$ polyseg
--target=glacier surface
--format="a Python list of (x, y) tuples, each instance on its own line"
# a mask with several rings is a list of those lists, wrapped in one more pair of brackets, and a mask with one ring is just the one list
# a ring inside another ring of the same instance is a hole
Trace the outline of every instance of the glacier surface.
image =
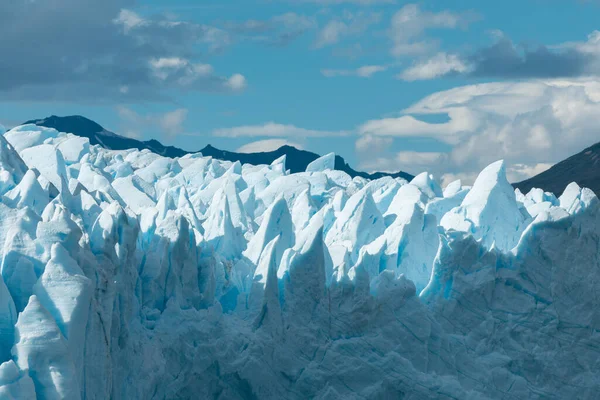
[(197, 154), (171, 159), (146, 151), (108, 151), (74, 135), (28, 124), (0, 134), (0, 399), (160, 399), (183, 398), (247, 399), (424, 399), (505, 399), (596, 398), (600, 388), (600, 203), (592, 191), (571, 183), (560, 197), (535, 189), (526, 194), (515, 192), (506, 179), (504, 162), (498, 161), (483, 170), (471, 188), (456, 181), (442, 189), (429, 173), (420, 174), (411, 182), (387, 177), (372, 182), (334, 170), (333, 153), (312, 162), (304, 173), (289, 174), (283, 157), (268, 165), (248, 165), (219, 161)]

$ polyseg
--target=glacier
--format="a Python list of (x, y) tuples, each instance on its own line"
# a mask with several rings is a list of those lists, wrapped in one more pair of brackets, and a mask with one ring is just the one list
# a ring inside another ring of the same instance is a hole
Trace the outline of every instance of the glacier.
[(600, 202), (592, 191), (571, 183), (559, 197), (535, 188), (525, 195), (507, 183), (504, 161), (495, 162), (483, 170), (471, 188), (456, 180), (443, 188), (424, 171), (410, 182), (386, 177), (371, 181), (334, 170), (333, 152), (311, 163), (305, 172), (292, 174), (285, 167), (285, 156), (268, 165), (244, 165), (192, 154), (173, 160), (145, 150), (110, 151), (80, 137), (33, 125), (22, 125), (0, 135), (0, 399), (160, 399), (191, 398), (240, 399), (424, 399), (533, 399), (596, 398), (600, 387)]

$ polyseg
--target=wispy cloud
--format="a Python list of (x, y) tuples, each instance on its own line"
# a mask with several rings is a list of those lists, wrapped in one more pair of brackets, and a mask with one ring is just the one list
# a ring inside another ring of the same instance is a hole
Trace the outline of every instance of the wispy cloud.
[(382, 17), (382, 13), (367, 13), (363, 12), (355, 13), (345, 12), (341, 17), (335, 18), (326, 23), (324, 27), (318, 32), (314, 45), (315, 48), (322, 48), (336, 44), (345, 38), (362, 34), (372, 25), (380, 22)]
[(270, 122), (260, 125), (250, 125), (217, 129), (212, 132), (213, 135), (219, 137), (304, 137), (325, 137), (346, 136), (350, 134), (350, 132), (344, 131), (330, 131), (314, 130), (297, 127), (293, 125), (289, 125), (272, 122)]
[(185, 134), (183, 126), (188, 114), (188, 110), (183, 108), (163, 113), (153, 113), (143, 115), (125, 106), (118, 106), (116, 109), (121, 121), (120, 126), (120, 133), (130, 137), (141, 138), (145, 133), (158, 127), (161, 133), (167, 136), (173, 137), (178, 135)]
[(366, 78), (370, 78), (374, 75), (380, 72), (386, 71), (389, 67), (382, 65), (368, 65), (357, 68), (349, 70), (347, 69), (322, 69), (320, 73), (326, 77), (352, 76)]
[(323, 6), (350, 4), (365, 6), (369, 6), (385, 4), (397, 4), (398, 0), (281, 0), (293, 3), (310, 3)]
[(230, 34), (232, 40), (243, 41), (250, 41), (262, 43), (273, 46), (285, 46), (309, 31), (317, 28), (317, 21), (315, 17), (300, 14), (293, 12), (288, 12), (263, 20), (255, 19), (251, 19), (243, 21), (228, 21), (223, 24), (223, 28)]
[(474, 21), (480, 18), (479, 15), (473, 12), (464, 12), (460, 13), (449, 11), (434, 12), (422, 10), (420, 6), (416, 4), (407, 4), (393, 15), (389, 32), (393, 45), (391, 50), (391, 54), (396, 57), (405, 56), (411, 56), (424, 54), (434, 50), (437, 46), (437, 42), (424, 36), (424, 33), (430, 29), (450, 29), (465, 28)]
[(463, 74), (469, 72), (471, 67), (462, 60), (457, 54), (438, 53), (433, 57), (422, 62), (417, 63), (399, 74), (397, 77), (406, 81), (425, 80), (433, 79), (452, 74)]

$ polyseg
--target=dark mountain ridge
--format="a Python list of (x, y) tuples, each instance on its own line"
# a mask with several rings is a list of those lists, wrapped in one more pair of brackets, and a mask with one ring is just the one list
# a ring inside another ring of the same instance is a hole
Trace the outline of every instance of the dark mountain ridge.
[(569, 183), (576, 182), (579, 186), (588, 188), (592, 190), (597, 194), (600, 194), (600, 143), (596, 143), (580, 152), (556, 164), (547, 170), (533, 177), (513, 185), (520, 189), (522, 193), (526, 194), (533, 188), (539, 188), (557, 195), (561, 194)]
[[(24, 124), (33, 124), (50, 128), (88, 138), (93, 145), (99, 145), (111, 150), (146, 149), (166, 157), (180, 157), (192, 153), (173, 146), (165, 146), (157, 140), (141, 141), (116, 134), (105, 129), (97, 123), (82, 116), (73, 116), (61, 117), (53, 115), (47, 118), (28, 121)], [(286, 168), (293, 173), (305, 171), (308, 164), (320, 157), (318, 154), (298, 149), (291, 146), (283, 146), (276, 150), (268, 152), (248, 153), (238, 153), (217, 149), (209, 144), (199, 151), (205, 156), (210, 156), (216, 159), (257, 165), (262, 164), (269, 164), (281, 156), (286, 155)], [(357, 176), (369, 179), (376, 179), (386, 176), (390, 176), (394, 178), (403, 178), (410, 181), (414, 176), (405, 172), (389, 173), (382, 172), (370, 173), (353, 170), (341, 156), (335, 155), (335, 169), (347, 172), (352, 178)]]

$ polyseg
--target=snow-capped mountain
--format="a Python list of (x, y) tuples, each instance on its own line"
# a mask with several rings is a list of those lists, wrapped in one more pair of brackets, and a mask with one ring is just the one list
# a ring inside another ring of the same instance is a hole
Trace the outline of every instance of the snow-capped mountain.
[(288, 173), (285, 156), (267, 165), (242, 164), (191, 154), (169, 159), (145, 149), (110, 150), (77, 136), (34, 125), (24, 125), (0, 135), (0, 399), (191, 399), (306, 399), (592, 399), (598, 397), (600, 367), (600, 203), (592, 191), (571, 183), (560, 197), (538, 190), (516, 193), (506, 179), (504, 162), (498, 161), (483, 170), (471, 188), (455, 182), (442, 189), (426, 172), (409, 181), (387, 177), (372, 181), (335, 170), (332, 155), (312, 161), (304, 172)]
[[(165, 146), (156, 140), (142, 141), (122, 136), (109, 131), (93, 121), (81, 116), (69, 116), (65, 117), (51, 116), (47, 118), (28, 121), (24, 124), (33, 124), (50, 128), (88, 138), (93, 145), (100, 145), (110, 150), (147, 149), (162, 156), (174, 158), (194, 153), (171, 146)], [(291, 146), (284, 146), (274, 151), (255, 153), (238, 153), (217, 149), (209, 144), (199, 151), (205, 156), (220, 160), (257, 165), (270, 164), (281, 157), (286, 155), (286, 166), (292, 173), (304, 172), (309, 164), (319, 158), (317, 154), (307, 151), (297, 149)], [(386, 176), (411, 180), (413, 176), (405, 172), (390, 173), (382, 172), (369, 173), (353, 170), (342, 157), (335, 155), (334, 169), (348, 173), (352, 178), (357, 176), (368, 179), (376, 179)]]

